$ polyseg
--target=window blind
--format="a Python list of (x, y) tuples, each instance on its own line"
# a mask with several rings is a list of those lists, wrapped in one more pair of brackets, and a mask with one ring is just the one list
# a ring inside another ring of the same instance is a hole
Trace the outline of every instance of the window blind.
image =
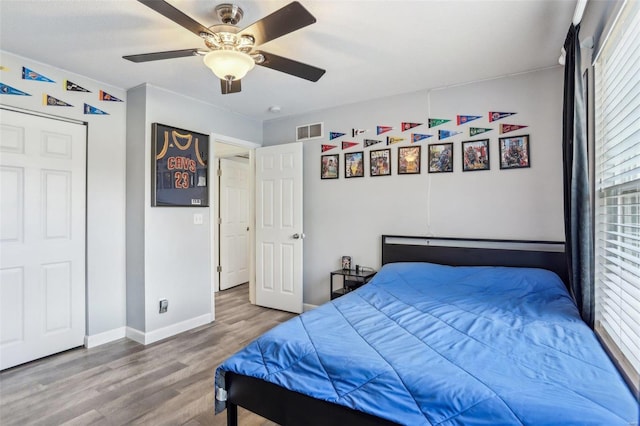
[(595, 165), (596, 212), (595, 247), (595, 300), (596, 330), (615, 357), (637, 391), (640, 368), (640, 12), (640, 2), (628, 0), (621, 10), (609, 36), (594, 66), (596, 90), (595, 97), (596, 118)]

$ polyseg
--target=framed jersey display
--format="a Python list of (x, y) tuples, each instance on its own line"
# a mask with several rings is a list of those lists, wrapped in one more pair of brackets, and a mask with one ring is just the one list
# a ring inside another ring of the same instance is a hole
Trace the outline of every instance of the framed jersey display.
[(208, 180), (209, 135), (207, 135), (152, 122), (152, 206), (174, 206), (209, 207)]

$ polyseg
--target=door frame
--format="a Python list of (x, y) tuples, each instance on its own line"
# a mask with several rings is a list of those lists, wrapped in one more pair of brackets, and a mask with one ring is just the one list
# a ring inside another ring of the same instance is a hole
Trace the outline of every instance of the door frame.
[[(249, 277), (250, 299), (251, 303), (255, 303), (255, 247), (255, 232), (253, 224), (255, 223), (255, 157), (254, 150), (262, 145), (261, 144), (233, 137), (215, 133), (210, 133), (210, 152), (212, 152), (210, 163), (214, 165), (213, 170), (210, 165), (210, 171), (213, 175), (210, 181), (218, 183), (217, 170), (218, 157), (215, 151), (215, 143), (218, 142), (239, 147), (246, 148), (249, 152), (249, 164), (250, 200), (249, 207), (250, 215), (249, 222), (251, 223), (248, 237), (249, 251)], [(211, 292), (213, 298), (219, 287), (219, 275), (217, 271), (218, 261), (218, 225), (217, 221), (218, 213), (218, 207), (219, 189), (217, 185), (213, 184), (210, 191), (210, 200), (214, 201), (213, 207), (209, 209), (211, 226), (210, 237), (212, 242), (211, 259), (210, 263), (211, 269)], [(215, 320), (215, 304), (212, 302), (212, 316)]]

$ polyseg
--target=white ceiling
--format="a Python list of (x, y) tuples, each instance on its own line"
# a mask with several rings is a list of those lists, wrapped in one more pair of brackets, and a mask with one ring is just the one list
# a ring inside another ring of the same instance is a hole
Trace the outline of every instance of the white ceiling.
[[(316, 23), (260, 46), (263, 50), (326, 69), (326, 73), (317, 84), (262, 67), (256, 67), (242, 80), (242, 93), (221, 96), (219, 80), (204, 66), (199, 56), (136, 64), (122, 59), (122, 55), (204, 47), (200, 38), (135, 0), (0, 0), (0, 49), (125, 89), (147, 82), (259, 120), (266, 120), (396, 94), (457, 84), (557, 65), (559, 54), (574, 12), (576, 0), (425, 0), (421, 1), (299, 0), (317, 19)], [(175, 6), (205, 26), (218, 23), (212, 9), (224, 0), (168, 0)], [(237, 0), (245, 13), (242, 28), (288, 4), (289, 0)], [(278, 115), (268, 111), (273, 104), (282, 107)]]

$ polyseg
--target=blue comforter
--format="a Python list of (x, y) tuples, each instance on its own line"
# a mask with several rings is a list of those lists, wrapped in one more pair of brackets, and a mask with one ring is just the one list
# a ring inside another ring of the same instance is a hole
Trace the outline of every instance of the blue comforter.
[(297, 317), (271, 330), (225, 361), (216, 371), (216, 386), (224, 388), (224, 373), (229, 371), (261, 379), (300, 393), (365, 412), (406, 425), (482, 424), (486, 425), (525, 424), (625, 425), (638, 421), (638, 405), (590, 329), (581, 319), (573, 302), (558, 276), (546, 270), (496, 267), (456, 267), (419, 263), (397, 263), (384, 266), (371, 282), (358, 290)]

